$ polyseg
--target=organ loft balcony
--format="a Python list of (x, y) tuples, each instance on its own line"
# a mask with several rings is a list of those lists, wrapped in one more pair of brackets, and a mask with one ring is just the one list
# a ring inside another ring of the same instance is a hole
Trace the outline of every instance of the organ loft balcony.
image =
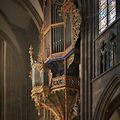
[[(81, 18), (78, 10), (74, 3), (74, 0), (65, 0), (67, 1), (61, 0), (46, 0), (43, 5), (45, 22), (43, 24), (41, 31), (41, 42), (39, 51), (38, 58), (37, 60), (34, 60), (34, 54), (32, 46), (31, 45), (29, 50), (31, 66), (31, 71), (32, 87), (31, 96), (35, 103), (35, 105), (38, 110), (38, 114), (40, 118), (40, 120), (66, 120), (79, 119), (79, 115), (80, 109), (79, 111), (80, 99), (79, 95), (80, 85), (79, 71), (80, 57), (80, 36), (79, 38), (80, 28)], [(44, 116), (45, 112), (47, 115), (47, 117)]]

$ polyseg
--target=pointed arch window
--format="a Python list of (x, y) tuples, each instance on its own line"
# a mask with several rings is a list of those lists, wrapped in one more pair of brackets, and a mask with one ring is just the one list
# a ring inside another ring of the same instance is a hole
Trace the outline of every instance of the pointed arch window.
[(109, 57), (109, 67), (112, 67), (115, 63), (115, 48), (116, 50), (115, 46), (116, 48), (115, 41), (113, 38), (110, 42)]
[(103, 32), (107, 27), (108, 26), (116, 20), (116, 0), (99, 0), (99, 33)]
[(107, 70), (107, 53), (106, 44), (107, 43), (103, 42), (101, 47), (100, 50), (100, 73), (102, 73)]
[(110, 51), (109, 62), (109, 66), (112, 67), (114, 63), (114, 51), (113, 46), (110, 47)]

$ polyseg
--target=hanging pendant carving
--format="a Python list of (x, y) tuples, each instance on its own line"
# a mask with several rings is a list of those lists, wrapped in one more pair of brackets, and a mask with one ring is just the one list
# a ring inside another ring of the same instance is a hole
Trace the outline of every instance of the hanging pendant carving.
[(73, 44), (75, 45), (76, 42), (79, 36), (80, 30), (81, 18), (79, 12), (79, 11), (74, 4), (72, 7), (72, 36)]

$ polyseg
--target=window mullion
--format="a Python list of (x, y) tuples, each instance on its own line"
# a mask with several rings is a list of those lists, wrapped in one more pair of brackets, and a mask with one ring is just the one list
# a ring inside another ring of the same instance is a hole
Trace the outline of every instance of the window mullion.
[(109, 17), (109, 7), (108, 0), (107, 1), (107, 25), (108, 27), (108, 23), (109, 19), (108, 21)]

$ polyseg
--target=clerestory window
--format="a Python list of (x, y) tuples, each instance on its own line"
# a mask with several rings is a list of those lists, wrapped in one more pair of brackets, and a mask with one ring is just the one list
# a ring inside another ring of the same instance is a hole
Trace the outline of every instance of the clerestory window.
[(99, 33), (103, 32), (107, 27), (108, 26), (112, 24), (110, 23), (113, 23), (116, 19), (116, 0), (99, 0)]

